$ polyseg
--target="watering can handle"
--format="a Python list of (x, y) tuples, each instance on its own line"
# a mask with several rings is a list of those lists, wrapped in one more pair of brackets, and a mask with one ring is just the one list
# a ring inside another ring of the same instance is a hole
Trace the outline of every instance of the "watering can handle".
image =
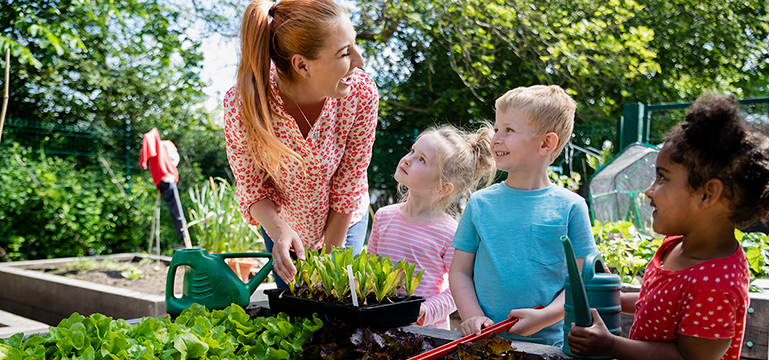
[(582, 279), (584, 285), (588, 284), (593, 277), (598, 273), (604, 273), (605, 265), (600, 253), (592, 253), (585, 257), (582, 268)]
[[(189, 307), (192, 303), (192, 301), (184, 296), (180, 298), (176, 298), (174, 294), (174, 283), (176, 271), (179, 266), (192, 266), (191, 264), (185, 263), (180, 262), (176, 263), (172, 261), (167, 274), (166, 289), (165, 291), (166, 295), (167, 308), (170, 306), (177, 308), (179, 313), (183, 308)], [(170, 313), (173, 309), (168, 309), (166, 310)]]

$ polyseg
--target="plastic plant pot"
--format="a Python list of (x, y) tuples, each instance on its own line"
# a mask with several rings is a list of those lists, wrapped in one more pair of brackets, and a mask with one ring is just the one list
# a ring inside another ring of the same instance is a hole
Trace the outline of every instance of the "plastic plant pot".
[(287, 289), (268, 289), (263, 292), (268, 296), (270, 309), (273, 314), (284, 312), (290, 316), (305, 317), (311, 317), (313, 313), (323, 316), (333, 317), (349, 326), (359, 327), (357, 326), (379, 329), (386, 329), (408, 325), (417, 321), (419, 314), (420, 304), (426, 300), (422, 297), (414, 296), (407, 298), (400, 297), (395, 303), (356, 307), (352, 305), (316, 300), (293, 296)]

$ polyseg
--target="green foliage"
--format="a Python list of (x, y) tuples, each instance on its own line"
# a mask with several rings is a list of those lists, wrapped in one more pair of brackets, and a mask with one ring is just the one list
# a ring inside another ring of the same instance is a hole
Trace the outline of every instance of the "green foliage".
[[(751, 282), (757, 278), (769, 278), (769, 236), (760, 232), (745, 233), (735, 228), (735, 238), (739, 241), (745, 252), (750, 267), (751, 277)], [(751, 286), (751, 291), (761, 291), (761, 289)]]
[(425, 271), (425, 269), (420, 270), (415, 276), (414, 271), (416, 267), (416, 263), (408, 263), (403, 259), (395, 266), (404, 269), (404, 289), (407, 296), (411, 297), (418, 286)]
[(578, 190), (581, 184), (581, 175), (577, 172), (572, 172), (571, 176), (559, 174), (552, 170), (548, 168), (547, 174), (551, 181), (557, 185), (574, 191)]
[[(298, 272), (288, 284), (293, 295), (303, 295), (321, 300), (328, 299), (351, 303), (351, 292), (353, 286), (358, 297), (363, 298), (362, 303), (367, 305), (366, 296), (374, 294), (377, 303), (382, 303), (388, 297), (394, 296), (402, 292), (411, 296), (420, 283), (424, 270), (420, 270), (414, 277), (415, 264), (411, 264), (403, 260), (394, 265), (390, 257), (382, 257), (376, 254), (368, 254), (365, 250), (353, 257), (351, 248), (346, 249), (338, 247), (333, 249), (327, 255), (325, 247), (318, 252), (314, 251), (306, 251), (307, 257), (306, 261), (298, 260), (294, 262)], [(356, 283), (351, 286), (347, 272), (348, 264), (352, 269)]]
[[(31, 157), (31, 151), (14, 144), (7, 147), (0, 160), (0, 220), (4, 224), (0, 229), (0, 244), (13, 260), (20, 260), (63, 257), (78, 257), (139, 250), (146, 240), (150, 223), (155, 193), (155, 185), (137, 179), (132, 185), (132, 192), (125, 197), (116, 187), (108, 175), (85, 169), (78, 169), (72, 160), (45, 156), (44, 151), (37, 157)], [(32, 176), (19, 164), (17, 157), (28, 169)], [(33, 175), (39, 186), (32, 179)], [(123, 187), (127, 185), (121, 180)]]
[(97, 314), (86, 317), (75, 313), (60, 322), (58, 326), (50, 328), (46, 335), (33, 335), (23, 342), (23, 333), (18, 333), (7, 339), (0, 339), (0, 353), (4, 358), (21, 360), (32, 359), (160, 359), (164, 360), (185, 359), (298, 359), (313, 333), (323, 327), (323, 323), (315, 316), (311, 319), (296, 319), (292, 321), (284, 312), (274, 317), (251, 319), (242, 308), (234, 304), (222, 310), (207, 311), (202, 305), (195, 304), (183, 311), (173, 323), (169, 318), (145, 318), (135, 325), (130, 325), (124, 320)]
[(189, 189), (190, 199), (194, 206), (189, 209), (189, 217), (188, 228), (195, 231), (190, 232), (197, 245), (211, 253), (223, 253), (255, 251), (260, 249), (263, 242), (258, 232), (258, 228), (246, 223), (238, 210), (238, 203), (235, 197), (235, 190), (226, 180), (219, 178), (210, 178), (201, 188), (197, 186)]
[[(596, 220), (593, 227), (593, 232), (599, 251), (607, 266), (611, 268), (613, 273), (620, 275), (623, 283), (638, 284), (647, 264), (652, 258), (664, 239), (635, 229), (632, 223), (627, 221), (601, 223)], [(769, 278), (769, 235), (758, 232), (745, 233), (735, 228), (735, 237), (744, 250), (750, 269), (751, 282), (758, 278)], [(751, 285), (751, 291), (758, 292), (763, 290)]]
[[(537, 84), (556, 84), (566, 89), (578, 103), (573, 143), (601, 149), (605, 140), (615, 141), (617, 124), (624, 103), (659, 103), (693, 101), (706, 89), (735, 92), (739, 97), (766, 96), (769, 46), (769, 6), (765, 0), (707, 0), (699, 2), (627, 1), (466, 0), (462, 1), (436, 0), (395, 1), (360, 0), (355, 2), (354, 23), (381, 95), (379, 126), (372, 165), (379, 168), (369, 173), (373, 189), (395, 189), (392, 173), (398, 159), (390, 154), (405, 154), (411, 142), (392, 141), (437, 123), (449, 123), (464, 128), (476, 128), (482, 120), (494, 118), (494, 100), (512, 88)], [(585, 180), (590, 174), (588, 158), (568, 170), (580, 172)]]
[(121, 271), (121, 276), (127, 279), (135, 280), (136, 279), (142, 278), (144, 275), (143, 271), (136, 268), (132, 268)]
[(639, 276), (643, 274), (645, 268), (662, 242), (663, 238), (656, 238), (648, 234), (636, 230), (632, 223), (626, 221), (602, 224), (596, 220), (593, 227), (593, 232), (599, 252), (610, 269), (621, 277), (623, 283), (640, 284)]
[(105, 0), (15, 0), (0, 3), (0, 48), (10, 47), (13, 51), (8, 112), (7, 117), (61, 124), (73, 124), (99, 133), (111, 142), (101, 141), (91, 151), (122, 155), (125, 149), (125, 138), (109, 136), (118, 129), (132, 128), (134, 132), (133, 142), (142, 135), (136, 129), (194, 129), (208, 121), (209, 114), (198, 105), (205, 100), (204, 81), (199, 75), (203, 56), (199, 49), (200, 43), (184, 35), (185, 29), (191, 26), (194, 20), (187, 11), (176, 9), (167, 1)]

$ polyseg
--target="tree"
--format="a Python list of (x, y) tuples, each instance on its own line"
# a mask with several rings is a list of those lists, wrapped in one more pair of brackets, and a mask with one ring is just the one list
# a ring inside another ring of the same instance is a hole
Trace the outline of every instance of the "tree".
[[(641, 2), (630, 0), (591, 1), (451, 0), (386, 1), (360, 0), (356, 14), (359, 35), (377, 61), (377, 79), (385, 102), (398, 108), (409, 116), (444, 111), (436, 107), (456, 93), (469, 92), (482, 106), (467, 100), (468, 107), (454, 106), (453, 111), (460, 114), (468, 108), (466, 117), (477, 116), (475, 109), (487, 107), (507, 89), (539, 83), (561, 85), (579, 102), (578, 123), (594, 123), (616, 118), (621, 112), (621, 103), (631, 101), (654, 102), (693, 100), (706, 88), (752, 95), (766, 94), (766, 75), (769, 68), (769, 33), (767, 4), (760, 0), (738, 1), (734, 0), (697, 2), (660, 0)], [(439, 76), (454, 77), (453, 82), (460, 80), (463, 88), (437, 89), (430, 84)], [(442, 71), (447, 67), (453, 70), (453, 75)]]
[(8, 117), (98, 127), (107, 131), (132, 126), (137, 130), (154, 126), (187, 128), (207, 119), (205, 112), (197, 105), (204, 100), (203, 88), (205, 84), (198, 75), (203, 57), (198, 48), (200, 43), (186, 37), (182, 31), (191, 20), (184, 14), (154, 1), (120, 0), (116, 1), (48, 0), (16, 0), (0, 5), (0, 26), (3, 30), (2, 46), (11, 48), (20, 63), (14, 63)]
[[(648, 103), (691, 101), (707, 89), (733, 92), (746, 97), (766, 95), (769, 68), (769, 20), (766, 1), (708, 0), (701, 2), (658, 0), (640, 2), (633, 0), (612, 0), (601, 2), (589, 0), (554, 1), (538, 0), (426, 0), (404, 1), (358, 0), (354, 15), (356, 29), (365, 49), (382, 97), (378, 137), (391, 137), (395, 134), (408, 134), (437, 122), (447, 122), (463, 127), (477, 127), (478, 121), (494, 118), (493, 101), (511, 88), (536, 84), (557, 84), (565, 88), (578, 103), (575, 144), (598, 147), (614, 133), (624, 102)], [(390, 142), (376, 144), (375, 154), (385, 159), (389, 153), (404, 153), (410, 144)], [(382, 179), (385, 188), (392, 186), (392, 179)], [(397, 159), (389, 159), (393, 169)]]

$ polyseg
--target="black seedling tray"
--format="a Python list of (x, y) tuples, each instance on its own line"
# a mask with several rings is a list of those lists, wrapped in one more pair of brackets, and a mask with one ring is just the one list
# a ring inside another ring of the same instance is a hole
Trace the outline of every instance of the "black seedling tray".
[(294, 296), (286, 289), (268, 289), (263, 291), (268, 297), (270, 309), (273, 314), (284, 312), (290, 316), (303, 317), (312, 317), (313, 312), (321, 316), (325, 315), (330, 317), (334, 317), (349, 326), (383, 329), (405, 326), (417, 321), (419, 314), (420, 304), (426, 300), (422, 297), (415, 296), (388, 304), (355, 307), (351, 305), (321, 301)]

